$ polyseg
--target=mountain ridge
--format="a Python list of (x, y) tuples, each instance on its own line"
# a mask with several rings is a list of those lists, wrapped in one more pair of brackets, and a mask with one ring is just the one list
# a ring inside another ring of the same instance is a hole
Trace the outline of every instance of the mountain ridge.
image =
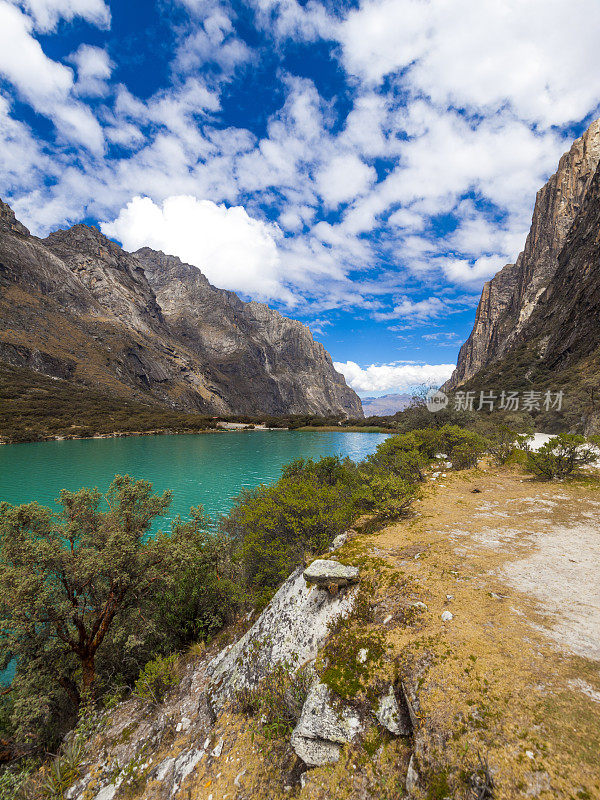
[(459, 351), (456, 370), (445, 385), (445, 389), (452, 389), (462, 385), (518, 347), (527, 335), (529, 322), (552, 283), (569, 235), (586, 201), (600, 160), (600, 120), (596, 120), (560, 159), (557, 171), (537, 194), (530, 230), (523, 250), (515, 263), (506, 265), (489, 281), (484, 284), (472, 332)]
[[(44, 239), (35, 238), (16, 218), (9, 206), (0, 200), (0, 360), (136, 399), (149, 399), (172, 408), (216, 414), (249, 413), (289, 414), (298, 413), (335, 413), (362, 418), (361, 401), (335, 370), (330, 356), (303, 325), (257, 303), (245, 303), (233, 293), (214, 288), (197, 268), (182, 263), (179, 259), (146, 248), (130, 254), (93, 227), (82, 224), (54, 232)], [(160, 277), (161, 265), (177, 275), (177, 287), (170, 289)], [(167, 313), (156, 297), (160, 292)]]

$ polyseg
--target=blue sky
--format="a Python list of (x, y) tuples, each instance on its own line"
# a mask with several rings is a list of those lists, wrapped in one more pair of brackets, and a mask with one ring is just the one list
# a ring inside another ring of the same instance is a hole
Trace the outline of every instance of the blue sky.
[(600, 4), (595, 0), (389, 0), (335, 3), (287, 0), (0, 0), (0, 194), (37, 235), (81, 221), (95, 224), (130, 251), (146, 244), (172, 253), (199, 267), (214, 284), (268, 304), (308, 324), (361, 395), (398, 391), (419, 383), (444, 381), (471, 326), (482, 283), (522, 250), (536, 192), (556, 167), (560, 155), (600, 111)]

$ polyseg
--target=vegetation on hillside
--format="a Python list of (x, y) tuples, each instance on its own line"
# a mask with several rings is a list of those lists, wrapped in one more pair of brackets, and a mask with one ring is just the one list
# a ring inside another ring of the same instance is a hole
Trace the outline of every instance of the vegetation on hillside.
[(158, 405), (152, 405), (109, 395), (66, 381), (48, 377), (24, 368), (0, 364), (0, 441), (11, 443), (37, 441), (58, 436), (69, 438), (81, 438), (118, 433), (151, 432), (196, 432), (216, 427), (212, 418), (198, 414), (180, 412)]
[(154, 495), (151, 484), (118, 475), (104, 496), (92, 489), (61, 493), (59, 513), (32, 503), (19, 506), (0, 505), (0, 668), (16, 662), (16, 678), (0, 698), (0, 760), (38, 756), (55, 748), (87, 702), (107, 703), (129, 691), (157, 703), (177, 678), (177, 657), (194, 642), (205, 642), (248, 609), (263, 607), (290, 572), (328, 549), (334, 537), (359, 520), (375, 529), (406, 512), (433, 466), (458, 469), (475, 466), (484, 452), (499, 462), (521, 461), (542, 478), (564, 478), (591, 462), (591, 450), (580, 437), (556, 436), (536, 455), (508, 428), (489, 438), (458, 426), (445, 424), (390, 437), (360, 464), (334, 456), (318, 459), (298, 459), (287, 466), (277, 482), (240, 494), (231, 512), (215, 524), (199, 508), (191, 509), (189, 520), (175, 519), (169, 533), (150, 534), (153, 520), (167, 511), (171, 494)]

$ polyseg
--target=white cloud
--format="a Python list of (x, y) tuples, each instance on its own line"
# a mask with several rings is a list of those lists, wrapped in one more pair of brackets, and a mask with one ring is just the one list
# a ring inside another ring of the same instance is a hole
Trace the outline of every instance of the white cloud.
[(199, 268), (213, 284), (219, 287), (245, 293), (260, 299), (277, 299), (292, 303), (294, 298), (281, 280), (281, 266), (276, 241), (280, 234), (276, 226), (251, 218), (242, 206), (230, 208), (190, 196), (174, 196), (168, 198), (159, 206), (150, 199), (137, 196), (129, 203), (112, 223), (102, 223), (101, 228), (104, 233), (121, 241), (127, 250), (133, 251), (145, 246), (161, 250)]
[(104, 138), (100, 126), (88, 107), (72, 99), (70, 95), (73, 85), (73, 70), (47, 57), (38, 41), (32, 35), (33, 21), (13, 5), (0, 0), (0, 73), (12, 83), (21, 97), (39, 113), (51, 118), (59, 131), (69, 142), (75, 142), (95, 152), (103, 152)]
[(446, 306), (439, 298), (435, 297), (426, 298), (419, 301), (413, 301), (407, 297), (401, 297), (395, 304), (393, 310), (393, 317), (411, 319), (418, 321), (422, 321), (433, 318), (439, 317), (442, 313), (446, 311)]
[(338, 34), (343, 48), (344, 63), (349, 71), (372, 83), (378, 83), (387, 74), (408, 69), (406, 81), (418, 94), (424, 94), (443, 106), (468, 107), (488, 113), (508, 106), (523, 119), (550, 125), (579, 120), (597, 106), (600, 95), (600, 65), (598, 49), (595, 44), (600, 26), (600, 5), (594, 0), (494, 0), (366, 0), (341, 23)]
[(97, 96), (104, 96), (108, 90), (107, 82), (112, 72), (113, 64), (106, 50), (100, 47), (83, 44), (70, 56), (70, 61), (77, 67), (77, 82), (74, 88), (78, 95)]
[(375, 181), (377, 176), (374, 168), (366, 164), (354, 154), (350, 153), (336, 156), (317, 174), (317, 187), (321, 196), (330, 207), (336, 207), (342, 203), (355, 199), (360, 195), (364, 194)]
[(26, 9), (33, 18), (37, 29), (44, 32), (53, 30), (61, 18), (71, 22), (75, 17), (79, 17), (96, 26), (106, 28), (110, 27), (111, 17), (109, 8), (104, 0), (10, 0)]
[(379, 365), (373, 364), (364, 368), (350, 360), (344, 363), (340, 362), (334, 362), (335, 369), (343, 374), (349, 386), (358, 392), (389, 391), (396, 391), (400, 392), (415, 386), (426, 385), (440, 386), (450, 377), (455, 367), (455, 364), (441, 364), (437, 365), (421, 364), (387, 364)]

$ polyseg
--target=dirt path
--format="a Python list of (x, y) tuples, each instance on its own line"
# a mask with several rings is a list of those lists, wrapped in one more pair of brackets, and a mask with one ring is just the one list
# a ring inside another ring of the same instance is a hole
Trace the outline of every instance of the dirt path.
[(420, 701), (424, 720), (419, 747), (423, 759), (442, 748), (448, 771), (467, 765), (469, 751), (487, 752), (501, 790), (497, 797), (600, 798), (600, 768), (597, 757), (600, 721), (600, 485), (596, 478), (576, 483), (540, 483), (514, 471), (489, 469), (443, 475), (427, 487), (414, 519), (388, 528), (371, 538), (370, 555), (384, 558), (412, 588), (412, 597), (427, 604), (421, 624), (416, 630), (399, 627), (388, 634), (406, 664), (428, 663), (427, 671), (419, 680)]

